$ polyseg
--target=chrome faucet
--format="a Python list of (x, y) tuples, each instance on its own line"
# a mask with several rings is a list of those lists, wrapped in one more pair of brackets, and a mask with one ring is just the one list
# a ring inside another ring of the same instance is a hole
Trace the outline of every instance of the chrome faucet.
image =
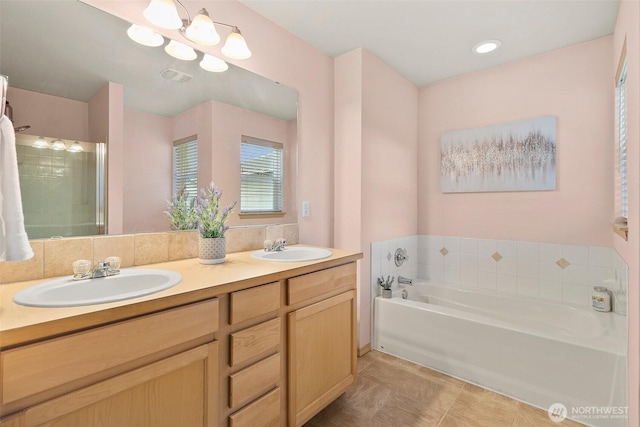
[(120, 273), (119, 265), (112, 266), (110, 262), (107, 261), (103, 262), (99, 260), (91, 271), (79, 272), (75, 273), (73, 277), (74, 281), (82, 280), (100, 278), (112, 276), (116, 275)]
[(264, 250), (268, 252), (277, 251), (281, 251), (285, 249), (286, 241), (285, 239), (278, 239), (274, 241), (266, 240), (265, 239), (264, 246)]
[(412, 286), (413, 285), (413, 281), (412, 279), (401, 276), (397, 276), (399, 277), (397, 279), (399, 284), (407, 284)]
[(110, 264), (107, 262), (98, 261), (95, 266), (93, 272), (92, 270), (91, 278), (96, 278), (107, 277), (109, 274), (109, 270)]

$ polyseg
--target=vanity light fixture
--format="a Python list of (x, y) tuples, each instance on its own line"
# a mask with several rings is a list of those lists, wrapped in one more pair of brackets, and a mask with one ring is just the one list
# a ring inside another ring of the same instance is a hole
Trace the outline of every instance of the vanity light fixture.
[(246, 41), (237, 26), (227, 24), (220, 22), (212, 21), (206, 9), (202, 8), (192, 20), (187, 9), (180, 0), (175, 0), (184, 10), (187, 15), (187, 19), (181, 19), (178, 13), (174, 0), (150, 0), (149, 4), (143, 13), (146, 19), (153, 24), (162, 28), (174, 30), (178, 29), (185, 38), (193, 42), (203, 45), (210, 46), (220, 43), (220, 37), (216, 30), (216, 24), (231, 29), (221, 53), (233, 59), (245, 59), (251, 57), (251, 52), (248, 47)]
[(67, 151), (72, 152), (83, 152), (84, 150), (82, 146), (80, 145), (78, 141), (75, 141)]
[(474, 46), (473, 49), (474, 53), (483, 54), (491, 52), (495, 50), (501, 46), (501, 41), (496, 39), (491, 40), (487, 40), (479, 43)]
[(220, 51), (226, 56), (233, 59), (246, 59), (251, 56), (251, 52), (248, 47), (244, 38), (237, 27), (233, 27), (232, 31), (227, 38), (224, 46)]
[(49, 142), (42, 137), (40, 137), (33, 143), (33, 147), (41, 149), (46, 148), (50, 148), (50, 146)]
[[(220, 40), (220, 36), (217, 32), (213, 23), (209, 16), (208, 12), (203, 7), (194, 18), (190, 25), (188, 24), (182, 27), (184, 30), (185, 37), (190, 40), (199, 44), (210, 46), (218, 44)], [(183, 31), (181, 28), (181, 34)]]
[(67, 148), (65, 144), (62, 140), (59, 139), (54, 141), (53, 142), (51, 146), (52, 149), (58, 151), (66, 150)]
[(143, 12), (143, 14), (148, 21), (159, 27), (167, 29), (174, 30), (181, 28), (183, 24), (175, 5), (172, 0), (151, 0), (148, 6)]
[(156, 32), (146, 27), (141, 26), (136, 24), (132, 24), (127, 31), (127, 35), (133, 40), (142, 45), (152, 47), (156, 47), (160, 46), (164, 44), (164, 40), (163, 36)]
[(193, 48), (177, 41), (171, 40), (167, 46), (165, 46), (165, 51), (171, 56), (177, 59), (188, 61), (196, 59), (197, 54)]
[(207, 71), (214, 72), (225, 72), (228, 68), (228, 64), (224, 61), (214, 56), (208, 54), (204, 54), (204, 56), (200, 63), (199, 62), (200, 67)]

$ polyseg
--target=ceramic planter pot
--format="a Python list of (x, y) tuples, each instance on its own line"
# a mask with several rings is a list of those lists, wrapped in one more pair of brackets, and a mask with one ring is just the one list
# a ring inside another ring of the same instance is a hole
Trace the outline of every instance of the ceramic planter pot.
[(391, 289), (385, 290), (387, 289), (382, 289), (381, 291), (383, 299), (384, 298), (391, 298), (392, 296), (392, 291)]
[(224, 262), (226, 254), (226, 238), (202, 238), (200, 235), (199, 240), (199, 261), (203, 264), (219, 264)]

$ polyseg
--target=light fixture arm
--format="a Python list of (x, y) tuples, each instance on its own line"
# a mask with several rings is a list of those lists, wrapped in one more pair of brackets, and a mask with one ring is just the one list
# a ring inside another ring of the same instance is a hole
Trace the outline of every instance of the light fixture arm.
[(185, 20), (183, 18), (183, 28), (184, 28), (188, 27), (191, 23), (191, 18), (187, 8), (184, 6), (180, 0), (174, 0), (183, 8), (187, 15), (186, 25), (184, 24)]
[(237, 26), (224, 23), (215, 21), (212, 21), (214, 24), (224, 26), (233, 29), (238, 30), (236, 31), (240, 32), (239, 28)]

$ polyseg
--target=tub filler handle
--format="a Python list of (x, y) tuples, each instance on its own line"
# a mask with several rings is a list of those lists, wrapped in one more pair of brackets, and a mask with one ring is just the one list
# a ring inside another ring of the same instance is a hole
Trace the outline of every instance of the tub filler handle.
[(395, 252), (394, 257), (395, 265), (398, 267), (402, 266), (405, 261), (409, 259), (409, 257), (407, 254), (407, 250), (402, 248), (397, 248)]

